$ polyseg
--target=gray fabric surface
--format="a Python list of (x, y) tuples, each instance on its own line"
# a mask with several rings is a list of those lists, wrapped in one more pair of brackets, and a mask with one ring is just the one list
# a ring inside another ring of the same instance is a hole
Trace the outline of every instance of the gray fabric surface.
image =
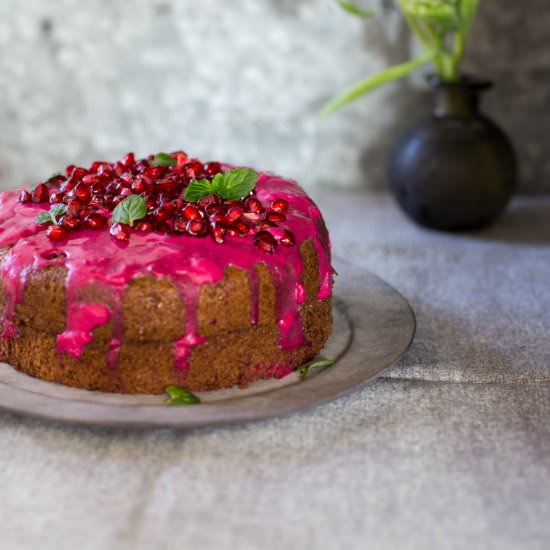
[(335, 253), (371, 269), (399, 288), (418, 312), (418, 340), (400, 364), (364, 390), (308, 413), (275, 420), (223, 429), (130, 432), (70, 427), (0, 413), (0, 548), (86, 549), (181, 548), (295, 549), (299, 548), (545, 550), (550, 539), (550, 370), (548, 338), (550, 287), (547, 282), (550, 256), (550, 201), (519, 201), (497, 228), (477, 235), (446, 236), (418, 229), (403, 218), (386, 195), (343, 197), (317, 196), (332, 229)]

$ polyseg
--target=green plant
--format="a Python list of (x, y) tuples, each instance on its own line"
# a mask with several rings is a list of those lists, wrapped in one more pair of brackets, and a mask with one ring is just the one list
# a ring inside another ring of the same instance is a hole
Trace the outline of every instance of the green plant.
[[(361, 81), (347, 90), (341, 95), (327, 103), (322, 110), (322, 116), (327, 116), (379, 86), (406, 76), (418, 68), (431, 62), (442, 80), (457, 81), (460, 77), (459, 69), (464, 53), (466, 40), (477, 11), (479, 0), (397, 0), (398, 5), (422, 46), (422, 52), (410, 61), (386, 69)], [(365, 18), (373, 16), (372, 12), (365, 11), (344, 0), (337, 0), (341, 7), (354, 15)]]

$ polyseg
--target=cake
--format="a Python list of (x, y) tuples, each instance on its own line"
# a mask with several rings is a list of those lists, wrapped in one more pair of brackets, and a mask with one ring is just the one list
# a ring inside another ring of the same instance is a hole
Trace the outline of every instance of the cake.
[(332, 279), (329, 237), (319, 209), (296, 182), (271, 174), (214, 162), (203, 163), (180, 152), (136, 159), (131, 152), (118, 162), (94, 162), (88, 169), (72, 165), (32, 188), (0, 193), (1, 326), (0, 349), (2, 360), (30, 376), (78, 388), (108, 392), (161, 394), (167, 385), (178, 385), (194, 391), (214, 390), (238, 385), (244, 387), (259, 379), (284, 377), (319, 353), (330, 334)]

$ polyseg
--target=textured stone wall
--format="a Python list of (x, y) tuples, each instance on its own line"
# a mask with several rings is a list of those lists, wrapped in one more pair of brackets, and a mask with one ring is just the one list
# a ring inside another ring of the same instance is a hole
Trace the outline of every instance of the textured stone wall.
[[(131, 149), (139, 154), (181, 148), (202, 157), (245, 163), (294, 176), (307, 185), (362, 186), (381, 189), (385, 184), (385, 161), (391, 141), (429, 104), (421, 76), (381, 89), (319, 126), (317, 111), (330, 96), (366, 74), (408, 57), (412, 40), (391, 0), (366, 0), (361, 4), (372, 6), (384, 16), (364, 23), (344, 13), (330, 0), (0, 0), (0, 184), (3, 188), (33, 181), (71, 162), (87, 163), (96, 158), (113, 159)], [(485, 98), (488, 109), (513, 135), (521, 155), (523, 173), (522, 190), (550, 190), (550, 146), (545, 135), (549, 130), (550, 17), (546, 0), (484, 0), (467, 66), (498, 81), (498, 88)]]

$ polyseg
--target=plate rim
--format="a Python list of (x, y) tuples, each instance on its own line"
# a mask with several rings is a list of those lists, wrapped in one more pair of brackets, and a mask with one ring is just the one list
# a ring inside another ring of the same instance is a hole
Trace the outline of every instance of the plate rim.
[[(391, 285), (375, 274), (337, 256), (332, 261), (346, 266), (346, 274), (367, 276), (374, 284), (385, 291), (400, 307), (405, 320), (403, 326), (405, 330), (401, 340), (393, 352), (388, 354), (374, 372), (363, 376), (356, 370), (345, 376), (342, 365), (358, 359), (353, 356), (354, 346), (360, 348), (361, 343), (356, 340), (363, 335), (360, 326), (361, 320), (351, 311), (353, 307), (342, 297), (337, 284), (333, 293), (334, 307), (342, 308), (352, 331), (349, 339), (335, 366), (301, 382), (288, 385), (266, 392), (185, 407), (170, 407), (158, 404), (93, 403), (67, 398), (64, 402), (71, 402), (71, 406), (57, 410), (54, 405), (60, 403), (57, 397), (44, 395), (28, 389), (22, 391), (33, 394), (39, 406), (29, 407), (26, 401), (22, 403), (2, 403), (1, 396), (10, 390), (10, 385), (0, 382), (0, 411), (66, 424), (95, 427), (132, 429), (175, 428), (185, 429), (220, 426), (271, 419), (315, 409), (329, 402), (360, 389), (380, 376), (406, 353), (412, 345), (417, 329), (416, 317), (413, 309), (405, 297)], [(134, 412), (133, 417), (113, 418), (113, 411)], [(335, 374), (337, 382), (334, 392), (327, 387)], [(310, 390), (305, 398), (299, 395), (306, 389)], [(72, 409), (68, 415), (66, 408)]]

